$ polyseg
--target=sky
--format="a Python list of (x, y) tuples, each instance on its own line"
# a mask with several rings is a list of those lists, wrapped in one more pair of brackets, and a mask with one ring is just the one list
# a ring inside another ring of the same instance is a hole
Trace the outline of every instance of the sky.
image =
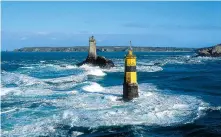
[(5, 2), (7, 1), (1, 3), (2, 13), (1, 27), (2, 43), (2, 50), (12, 50), (17, 48), (45, 46), (52, 47), (83, 46), (87, 46), (89, 37), (93, 34), (97, 42), (97, 46), (128, 46), (131, 39), (133, 46), (182, 47), (201, 47), (212, 46), (221, 43), (221, 2), (150, 2), (146, 1), (138, 2), (120, 2), (116, 1), (108, 2), (101, 1), (93, 2), (78, 2), (74, 1), (64, 2), (46, 2), (42, 1), (34, 2)]

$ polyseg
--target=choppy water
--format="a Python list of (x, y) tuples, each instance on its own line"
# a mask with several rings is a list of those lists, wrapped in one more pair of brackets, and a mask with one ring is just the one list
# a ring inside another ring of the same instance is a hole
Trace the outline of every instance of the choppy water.
[(130, 102), (124, 102), (121, 100), (122, 96), (122, 90), (124, 63), (123, 58), (126, 53), (98, 53), (113, 60), (117, 67), (109, 69), (103, 69), (86, 65), (78, 68), (75, 64), (85, 59), (88, 53), (24, 53), (2, 52), (1, 73), (1, 128), (2, 136), (88, 136), (193, 136), (221, 136), (221, 58), (193, 57), (194, 53), (171, 53), (167, 52), (135, 53), (137, 56), (137, 65), (139, 88), (139, 97)]

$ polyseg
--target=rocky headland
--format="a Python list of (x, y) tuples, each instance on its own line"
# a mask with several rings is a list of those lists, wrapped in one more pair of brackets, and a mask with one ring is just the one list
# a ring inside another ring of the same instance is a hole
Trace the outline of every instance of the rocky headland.
[(197, 56), (213, 57), (221, 57), (221, 44), (219, 44), (212, 47), (204, 48), (199, 49), (197, 52)]
[[(89, 48), (88, 46), (75, 46), (71, 47), (26, 47), (18, 49), (15, 49), (14, 52), (88, 52)], [(134, 52), (192, 52), (196, 50), (195, 48), (185, 48), (167, 47), (139, 47), (135, 46), (137, 47), (132, 47)], [(97, 52), (124, 52), (128, 50), (128, 46), (97, 46)]]

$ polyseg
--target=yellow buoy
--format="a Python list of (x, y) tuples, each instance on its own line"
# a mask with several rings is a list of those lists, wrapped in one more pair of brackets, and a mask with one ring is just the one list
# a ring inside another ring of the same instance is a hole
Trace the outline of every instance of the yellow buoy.
[(131, 46), (131, 40), (130, 43), (130, 48), (127, 55), (125, 57), (125, 70), (124, 75), (123, 92), (123, 98), (126, 100), (130, 100), (134, 98), (139, 96), (138, 93), (137, 75), (136, 68), (136, 57), (137, 56), (133, 55), (133, 52)]

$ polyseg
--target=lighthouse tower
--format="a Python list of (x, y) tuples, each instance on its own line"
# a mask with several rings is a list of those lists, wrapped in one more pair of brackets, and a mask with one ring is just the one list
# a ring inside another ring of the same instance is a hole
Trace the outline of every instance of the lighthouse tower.
[(92, 60), (96, 60), (97, 56), (96, 51), (96, 39), (95, 41), (94, 36), (91, 36), (89, 39), (89, 47), (88, 58)]
[(133, 52), (131, 46), (131, 40), (130, 43), (130, 48), (127, 55), (125, 57), (125, 70), (124, 75), (123, 92), (123, 98), (126, 100), (132, 100), (132, 99), (137, 97), (139, 96), (138, 93), (137, 75), (136, 70), (136, 57), (137, 56), (133, 55)]

